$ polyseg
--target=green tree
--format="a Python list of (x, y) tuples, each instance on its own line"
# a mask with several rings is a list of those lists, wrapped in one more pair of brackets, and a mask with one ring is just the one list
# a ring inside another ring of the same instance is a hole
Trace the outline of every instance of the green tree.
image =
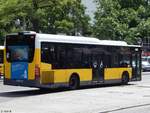
[(139, 38), (139, 37), (143, 38), (145, 34), (143, 33), (145, 29), (144, 28), (142, 25), (147, 25), (149, 20), (149, 12), (147, 12), (149, 9), (149, 0), (125, 0), (127, 1), (121, 0), (96, 0), (97, 6), (98, 7), (96, 12), (95, 15), (95, 21), (93, 34), (97, 37), (101, 39), (123, 40), (127, 41), (129, 43), (136, 43)]
[[(81, 4), (81, 0), (0, 0), (0, 37), (3, 37), (5, 34), (22, 30), (32, 30), (37, 32), (52, 33), (63, 33), (73, 35), (77, 35), (75, 34), (80, 33), (81, 35), (85, 35), (89, 33), (90, 26), (89, 25), (89, 20), (90, 20), (89, 16), (85, 14), (85, 7)], [(21, 22), (17, 25), (16, 23), (18, 19)]]
[[(85, 7), (81, 4), (81, 0), (65, 0), (59, 1), (61, 0), (55, 0), (57, 1), (53, 2), (55, 7), (48, 7), (46, 10), (46, 12), (48, 12), (46, 16), (48, 20), (48, 26), (44, 27), (49, 31), (46, 32), (53, 33), (64, 33), (72, 35), (74, 35), (78, 32), (82, 34), (82, 35), (86, 35), (88, 33), (89, 29), (89, 20), (90, 20), (89, 16), (85, 14)], [(47, 24), (46, 22), (45, 24)]]

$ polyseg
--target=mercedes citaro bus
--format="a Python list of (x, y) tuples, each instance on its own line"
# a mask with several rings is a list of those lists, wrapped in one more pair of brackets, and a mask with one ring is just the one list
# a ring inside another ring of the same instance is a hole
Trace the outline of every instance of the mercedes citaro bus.
[(4, 58), (5, 70), (4, 85), (12, 85), (33, 87), (42, 88), (49, 88), (62, 86), (66, 85), (70, 87), (71, 89), (75, 89), (82, 85), (103, 84), (108, 84), (119, 83), (126, 84), (130, 81), (137, 81), (141, 80), (141, 47), (137, 45), (128, 45), (126, 42), (122, 41), (100, 40), (95, 38), (75, 36), (56, 35), (48, 34), (44, 34), (28, 31), (24, 32), (9, 34), (7, 35), (5, 41), (5, 47)]

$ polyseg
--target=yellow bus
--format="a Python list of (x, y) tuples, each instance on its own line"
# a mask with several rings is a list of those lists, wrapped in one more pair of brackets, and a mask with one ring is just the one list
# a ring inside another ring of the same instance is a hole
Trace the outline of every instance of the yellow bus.
[(126, 84), (130, 81), (136, 81), (141, 80), (141, 47), (137, 45), (128, 45), (126, 42), (122, 41), (100, 40), (95, 38), (86, 37), (70, 36), (60, 35), (44, 34), (28, 31), (22, 32), (10, 34), (6, 36), (5, 45), (4, 61), (5, 67), (5, 72), (4, 85), (10, 85), (25, 86), (41, 88), (50, 88), (62, 86), (68, 86), (72, 89), (78, 88), (82, 85), (105, 84), (119, 83)]
[(4, 56), (3, 57), (4, 53), (4, 46), (0, 46), (0, 78), (3, 78), (4, 72), (4, 65), (3, 62), (4, 64), (3, 60)]

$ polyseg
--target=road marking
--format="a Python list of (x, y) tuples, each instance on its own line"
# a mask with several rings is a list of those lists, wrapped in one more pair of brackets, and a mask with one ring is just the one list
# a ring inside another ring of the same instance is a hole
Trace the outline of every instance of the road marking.
[(100, 112), (98, 113), (109, 113), (113, 112), (118, 111), (129, 109), (142, 107), (149, 106), (150, 106), (150, 103), (146, 103), (148, 104), (144, 104), (132, 106), (124, 107), (112, 110), (111, 110)]

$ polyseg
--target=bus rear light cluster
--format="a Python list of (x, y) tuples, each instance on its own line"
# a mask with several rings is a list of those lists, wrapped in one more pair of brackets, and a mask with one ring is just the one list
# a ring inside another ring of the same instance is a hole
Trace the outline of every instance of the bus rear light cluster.
[(39, 65), (35, 65), (35, 77), (36, 79), (40, 77), (40, 70)]

